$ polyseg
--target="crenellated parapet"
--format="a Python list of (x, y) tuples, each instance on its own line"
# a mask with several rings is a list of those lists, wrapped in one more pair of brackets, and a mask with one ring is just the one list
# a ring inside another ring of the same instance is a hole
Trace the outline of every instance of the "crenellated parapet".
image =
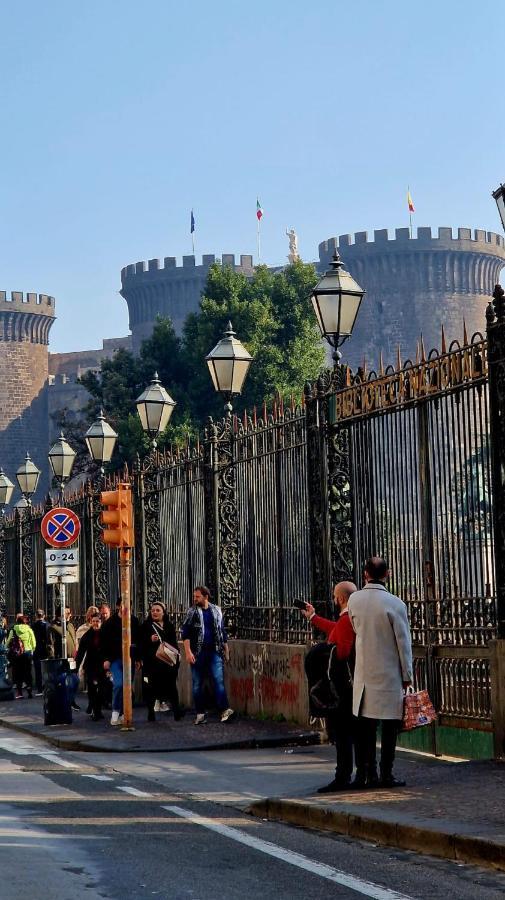
[(155, 258), (126, 266), (121, 270), (121, 296), (127, 301), (133, 348), (137, 353), (143, 340), (150, 336), (157, 316), (167, 317), (171, 319), (177, 332), (181, 333), (184, 322), (188, 314), (198, 310), (200, 298), (205, 285), (210, 267), (217, 262), (247, 276), (252, 276), (254, 268), (252, 255), (240, 255), (238, 262), (234, 254), (223, 254), (219, 259), (213, 254), (204, 254), (199, 265), (194, 255), (183, 256), (181, 265), (177, 265), (176, 257), (165, 257), (163, 261)]
[(329, 239), (319, 245), (320, 269), (325, 269), (337, 248), (345, 265), (366, 292), (354, 334), (345, 347), (347, 360), (355, 367), (364, 356), (376, 358), (381, 347), (385, 359), (393, 360), (398, 345), (403, 356), (415, 354), (415, 342), (420, 333), (424, 333), (427, 344), (434, 344), (443, 325), (449, 340), (459, 334), (465, 321), (469, 331), (482, 331), (485, 305), (505, 265), (505, 242), (502, 235), (478, 229), (441, 227), (436, 230), (420, 226), (411, 237), (409, 228), (404, 227), (390, 233), (387, 229), (375, 230), (371, 240), (366, 231)]
[(37, 344), (47, 345), (49, 341), (49, 332), (55, 318), (55, 298), (46, 294), (28, 293), (13, 291), (9, 294), (5, 291), (0, 291), (0, 342), (26, 342)]

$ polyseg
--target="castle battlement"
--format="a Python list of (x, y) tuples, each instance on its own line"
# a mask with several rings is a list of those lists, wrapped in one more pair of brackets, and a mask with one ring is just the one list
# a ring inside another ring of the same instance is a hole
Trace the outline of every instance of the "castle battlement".
[(162, 277), (171, 277), (206, 274), (209, 268), (215, 263), (230, 267), (237, 271), (241, 271), (249, 273), (253, 272), (253, 255), (240, 254), (240, 262), (235, 262), (235, 254), (222, 254), (220, 259), (213, 254), (203, 254), (201, 264), (197, 264), (195, 255), (186, 255), (182, 257), (182, 265), (177, 265), (177, 257), (164, 257), (162, 265), (160, 259), (156, 258), (128, 265), (121, 270), (121, 279), (122, 283), (129, 278), (143, 275), (152, 276), (158, 273)]
[(505, 257), (505, 241), (502, 235), (478, 229), (458, 228), (456, 235), (451, 227), (439, 227), (436, 235), (432, 233), (432, 227), (418, 227), (411, 236), (409, 227), (395, 228), (394, 237), (390, 237), (389, 229), (374, 230), (374, 237), (370, 240), (367, 231), (341, 235), (337, 238), (333, 237), (319, 244), (319, 257), (324, 260), (337, 249), (343, 253), (349, 248), (354, 252), (373, 252), (375, 248), (379, 252), (392, 251), (395, 244), (402, 251), (435, 249), (471, 252), (479, 252)]
[(55, 298), (49, 295), (17, 291), (11, 291), (9, 298), (7, 291), (0, 291), (0, 311), (7, 310), (50, 316), (55, 317)]

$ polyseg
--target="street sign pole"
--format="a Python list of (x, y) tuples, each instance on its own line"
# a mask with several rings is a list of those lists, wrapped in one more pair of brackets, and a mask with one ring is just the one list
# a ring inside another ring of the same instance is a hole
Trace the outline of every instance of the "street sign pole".
[(131, 613), (130, 590), (131, 556), (131, 549), (127, 547), (121, 547), (119, 552), (120, 580), (121, 597), (122, 603), (121, 609), (122, 623), (122, 652), (123, 674), (123, 730), (133, 730), (132, 687), (132, 666), (130, 650), (131, 646)]
[(67, 659), (67, 642), (66, 611), (66, 586), (61, 577), (58, 578), (59, 592), (62, 626), (62, 659)]

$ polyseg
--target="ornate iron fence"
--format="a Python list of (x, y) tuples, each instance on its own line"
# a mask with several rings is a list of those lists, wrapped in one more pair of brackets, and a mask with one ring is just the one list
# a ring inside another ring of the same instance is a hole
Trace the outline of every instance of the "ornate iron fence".
[[(365, 557), (377, 553), (387, 557), (392, 567), (392, 589), (407, 602), (415, 645), (416, 684), (427, 685), (444, 720), (487, 728), (490, 720), (488, 639), (505, 633), (505, 301), (498, 291), (487, 315), (488, 339), (479, 334), (447, 347), (426, 354), (421, 342), (417, 359), (369, 373), (362, 369), (353, 375), (344, 365), (322, 374), (316, 384), (307, 384), (302, 405), (280, 403), (240, 420), (235, 415), (208, 424), (201, 442), (182, 450), (152, 454), (129, 475), (133, 485), (136, 543), (132, 575), (135, 611), (142, 616), (152, 600), (163, 600), (179, 624), (198, 584), (206, 583), (222, 606), (231, 635), (250, 639), (297, 642), (310, 640), (311, 632), (293, 605), (294, 598), (311, 598), (321, 611), (331, 615), (331, 589), (336, 580), (352, 576), (359, 584)], [(57, 600), (44, 582), (44, 548), (39, 535), (42, 510), (29, 510), (0, 524), (0, 606), (11, 616), (16, 610), (43, 607), (51, 613)], [(82, 574), (80, 585), (69, 586), (67, 598), (76, 616), (82, 616), (87, 605), (115, 601), (118, 593), (117, 559), (100, 541), (99, 485), (88, 483), (80, 494), (67, 501), (81, 517), (80, 551)]]

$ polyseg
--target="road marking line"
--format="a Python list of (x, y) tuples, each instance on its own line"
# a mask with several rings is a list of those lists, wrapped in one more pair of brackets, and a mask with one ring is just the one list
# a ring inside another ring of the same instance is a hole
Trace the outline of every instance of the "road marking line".
[(106, 781), (111, 781), (114, 779), (110, 776), (105, 775), (89, 774), (82, 774), (82, 777), (88, 778), (103, 782)]
[(36, 755), (50, 762), (52, 762), (64, 768), (75, 769), (79, 766), (66, 760), (62, 759), (52, 752), (48, 751), (49, 752), (37, 752)]
[(408, 896), (348, 874), (325, 864), (320, 863), (301, 854), (286, 849), (271, 842), (260, 839), (238, 829), (217, 823), (213, 820), (181, 807), (167, 805), (162, 808), (182, 818), (257, 850), (335, 883), (339, 884), (374, 900), (413, 900)]
[(140, 790), (133, 787), (125, 786), (117, 786), (117, 789), (134, 796), (143, 797), (152, 797), (153, 795), (149, 793)]

